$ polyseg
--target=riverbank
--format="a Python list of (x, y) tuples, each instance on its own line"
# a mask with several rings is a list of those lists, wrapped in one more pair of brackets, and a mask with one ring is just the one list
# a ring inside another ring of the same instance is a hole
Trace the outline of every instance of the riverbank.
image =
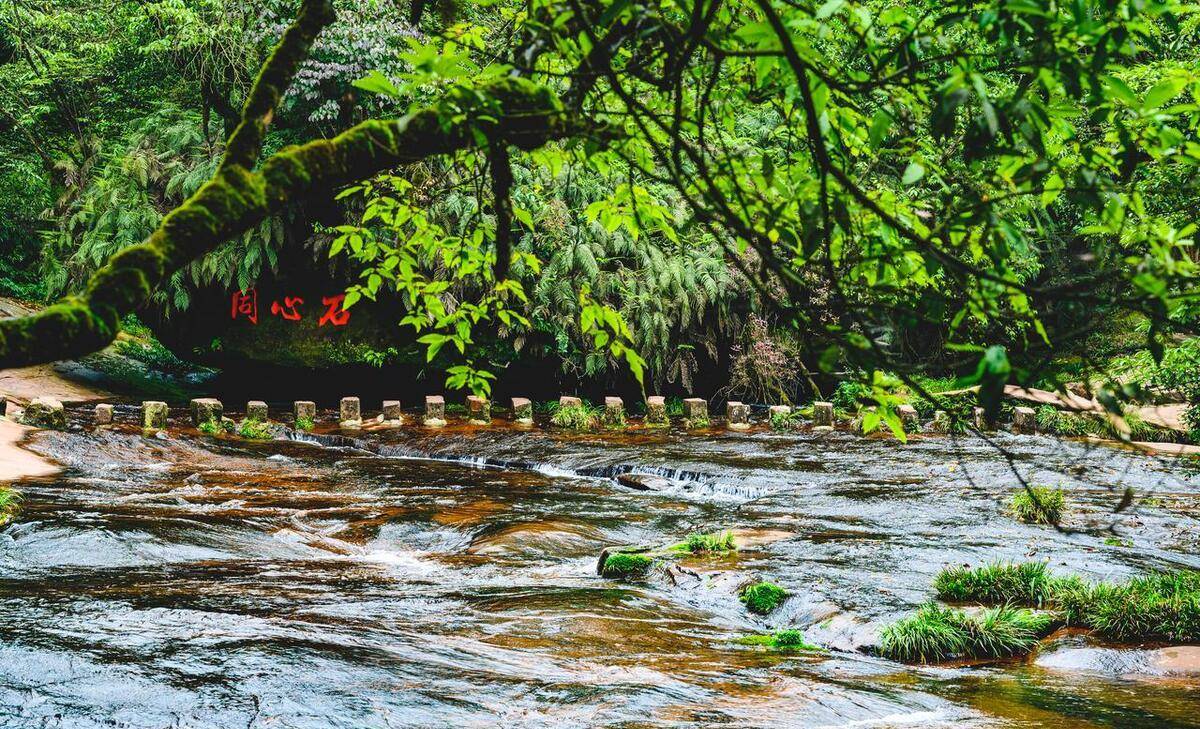
[(58, 465), (25, 449), (22, 444), (26, 437), (33, 429), (5, 419), (0, 419), (0, 485), (7, 484), (18, 479), (53, 475), (61, 470)]

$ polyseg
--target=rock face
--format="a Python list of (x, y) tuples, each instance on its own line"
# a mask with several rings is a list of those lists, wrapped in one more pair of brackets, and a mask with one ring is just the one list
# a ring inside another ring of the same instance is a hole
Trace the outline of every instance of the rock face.
[(826, 402), (813, 402), (813, 423), (815, 427), (832, 428), (834, 421), (834, 411), (832, 403)]
[(44, 396), (33, 399), (25, 409), (21, 417), (21, 422), (26, 425), (40, 428), (59, 429), (65, 429), (66, 423), (65, 408), (59, 400)]
[(146, 401), (142, 403), (142, 425), (145, 430), (162, 430), (166, 428), (167, 424), (168, 407), (165, 402), (157, 401)]
[(425, 397), (425, 412), (423, 423), (426, 427), (440, 427), (446, 425), (445, 414), (445, 404), (444, 397), (440, 395), (430, 395)]
[(361, 416), (361, 405), (359, 397), (345, 397), (340, 400), (339, 417), (339, 423), (342, 428), (354, 428), (361, 427), (362, 423)]
[(190, 409), (192, 421), (194, 425), (198, 426), (204, 423), (212, 421), (219, 423), (224, 415), (222, 402), (213, 398), (198, 398), (190, 401)]
[(646, 411), (645, 424), (655, 426), (664, 426), (669, 424), (669, 420), (666, 412), (665, 399), (663, 396), (650, 396), (646, 398)]
[(511, 401), (511, 405), (514, 419), (518, 424), (529, 425), (533, 424), (533, 413), (532, 402), (529, 398), (515, 397)]

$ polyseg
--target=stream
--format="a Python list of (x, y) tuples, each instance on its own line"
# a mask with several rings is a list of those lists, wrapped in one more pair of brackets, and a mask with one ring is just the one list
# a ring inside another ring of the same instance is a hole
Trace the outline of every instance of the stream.
[[(37, 433), (30, 448), (65, 465), (62, 475), (25, 482), (22, 513), (0, 536), (0, 727), (458, 727), (925, 726), (1200, 727), (1200, 678), (1130, 668), (1084, 637), (1064, 632), (1031, 657), (982, 665), (906, 666), (870, 655), (880, 628), (932, 598), (932, 578), (944, 565), (1048, 559), (1054, 571), (1115, 580), (1159, 568), (1200, 566), (1200, 472), (1194, 464), (1092, 443), (997, 434), (993, 445), (980, 438), (915, 437), (908, 443), (850, 433), (683, 432), (571, 435), (510, 427), (331, 431), (260, 443), (202, 436), (175, 410), (167, 437), (145, 437), (134, 426), (135, 408), (125, 405), (113, 429), (93, 430), (88, 411), (72, 409), (72, 431)], [(597, 576), (596, 558), (606, 545), (677, 542), (690, 532), (734, 529), (746, 546), (731, 555), (689, 557), (673, 572), (626, 584)], [(1031, 481), (1067, 488), (1070, 512), (1063, 531), (1019, 523), (1004, 513), (1017, 482), (1013, 469)], [(767, 619), (750, 615), (737, 599), (737, 586), (756, 574), (786, 587), (793, 596)], [(827, 651), (787, 653), (738, 643), (737, 637), (793, 627)], [(616, 478), (638, 474), (653, 490), (631, 490)], [(1136, 491), (1133, 504), (1114, 514), (1126, 486)]]

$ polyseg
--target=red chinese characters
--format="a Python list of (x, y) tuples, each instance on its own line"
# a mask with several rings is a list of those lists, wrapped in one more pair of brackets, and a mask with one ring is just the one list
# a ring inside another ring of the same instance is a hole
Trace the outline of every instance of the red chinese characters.
[(345, 326), (349, 322), (350, 312), (341, 308), (345, 298), (345, 293), (322, 298), (322, 303), (328, 307), (326, 312), (320, 319), (318, 323), (319, 327), (328, 324), (337, 327)]
[(251, 323), (256, 325), (258, 321), (257, 296), (257, 290), (252, 288), (246, 291), (235, 291), (232, 296), (231, 311), (231, 319), (237, 320), (240, 316), (248, 319)]
[(279, 301), (272, 302), (271, 311), (273, 315), (279, 316), (286, 320), (293, 321), (299, 321), (302, 317), (298, 307), (304, 303), (304, 299), (299, 297), (285, 296), (281, 305)]

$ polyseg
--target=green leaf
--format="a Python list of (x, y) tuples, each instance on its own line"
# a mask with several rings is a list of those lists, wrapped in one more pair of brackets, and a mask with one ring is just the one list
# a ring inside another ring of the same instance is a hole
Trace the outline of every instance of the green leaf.
[(351, 84), (355, 87), (368, 92), (387, 96), (396, 97), (400, 96), (400, 92), (391, 81), (387, 77), (377, 70), (373, 70), (366, 77), (356, 80)]
[(925, 169), (920, 163), (913, 161), (908, 164), (903, 174), (902, 180), (902, 184), (909, 186), (914, 184), (924, 177), (925, 173)]

